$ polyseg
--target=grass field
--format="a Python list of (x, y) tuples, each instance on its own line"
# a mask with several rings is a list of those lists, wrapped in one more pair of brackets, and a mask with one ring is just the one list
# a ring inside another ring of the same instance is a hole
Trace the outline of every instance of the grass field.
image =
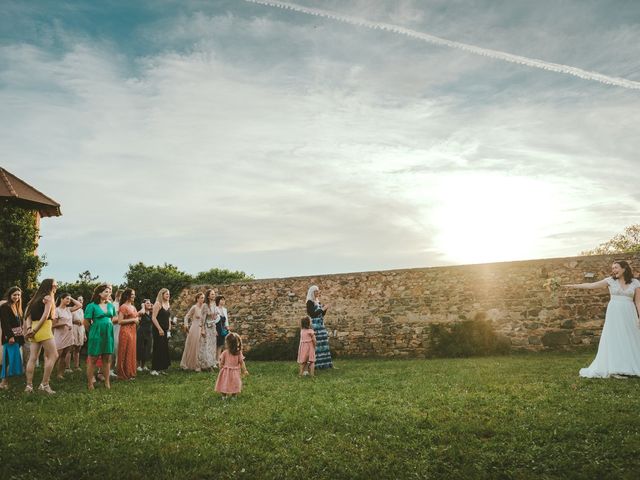
[[(23, 394), (24, 381), (13, 380), (10, 392), (0, 392), (0, 466), (3, 478), (253, 478), (375, 479), (380, 478), (616, 478), (640, 479), (640, 379), (589, 380), (577, 378), (577, 369), (590, 363), (593, 353), (524, 355), (468, 359), (414, 360), (337, 360), (338, 370), (322, 372), (314, 379), (296, 377), (295, 363), (257, 362), (247, 364), (252, 375), (245, 380), (245, 391), (237, 402), (222, 402), (213, 390), (213, 374), (172, 371), (168, 377), (152, 377), (145, 373), (133, 382), (114, 382), (111, 392), (99, 387), (92, 395), (85, 391), (84, 375), (76, 372), (68, 379), (51, 383), (58, 393), (55, 397)], [(36, 372), (36, 385), (42, 375)]]

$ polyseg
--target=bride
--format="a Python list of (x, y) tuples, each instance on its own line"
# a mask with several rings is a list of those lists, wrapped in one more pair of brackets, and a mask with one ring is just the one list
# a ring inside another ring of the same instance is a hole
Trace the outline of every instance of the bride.
[(623, 260), (617, 260), (612, 264), (611, 277), (592, 283), (570, 284), (563, 287), (582, 289), (595, 289), (608, 287), (610, 294), (610, 300), (606, 309), (605, 321), (600, 340), (596, 357), (589, 367), (581, 369), (579, 373), (581, 377), (594, 378), (624, 378), (624, 376), (640, 376), (640, 328), (638, 312), (640, 311), (640, 281), (634, 278), (630, 264)]

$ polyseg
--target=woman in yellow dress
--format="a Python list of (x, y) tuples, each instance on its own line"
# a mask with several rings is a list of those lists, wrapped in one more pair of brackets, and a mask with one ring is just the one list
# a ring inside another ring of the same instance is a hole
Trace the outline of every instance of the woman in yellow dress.
[(57, 282), (53, 279), (44, 279), (38, 289), (26, 307), (25, 316), (25, 322), (26, 330), (25, 335), (30, 342), (30, 352), (26, 370), (26, 384), (25, 393), (33, 393), (33, 379), (36, 362), (42, 349), (44, 349), (44, 368), (43, 377), (39, 389), (48, 394), (55, 394), (49, 384), (50, 376), (58, 356), (56, 345), (52, 329), (52, 322), (55, 317), (55, 294), (57, 290)]

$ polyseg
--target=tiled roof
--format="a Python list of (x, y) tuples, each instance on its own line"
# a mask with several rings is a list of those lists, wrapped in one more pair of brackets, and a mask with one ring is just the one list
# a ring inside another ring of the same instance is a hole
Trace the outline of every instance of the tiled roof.
[(55, 201), (1, 167), (0, 168), (0, 200), (7, 201), (29, 208), (39, 211), (42, 217), (61, 216), (60, 204)]

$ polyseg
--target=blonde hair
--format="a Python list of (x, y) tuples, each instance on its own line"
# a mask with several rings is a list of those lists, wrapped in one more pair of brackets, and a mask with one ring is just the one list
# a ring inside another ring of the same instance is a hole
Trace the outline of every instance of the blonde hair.
[(164, 293), (169, 292), (169, 289), (165, 288), (161, 288), (157, 295), (156, 299), (156, 303), (162, 304), (163, 302), (163, 298)]

